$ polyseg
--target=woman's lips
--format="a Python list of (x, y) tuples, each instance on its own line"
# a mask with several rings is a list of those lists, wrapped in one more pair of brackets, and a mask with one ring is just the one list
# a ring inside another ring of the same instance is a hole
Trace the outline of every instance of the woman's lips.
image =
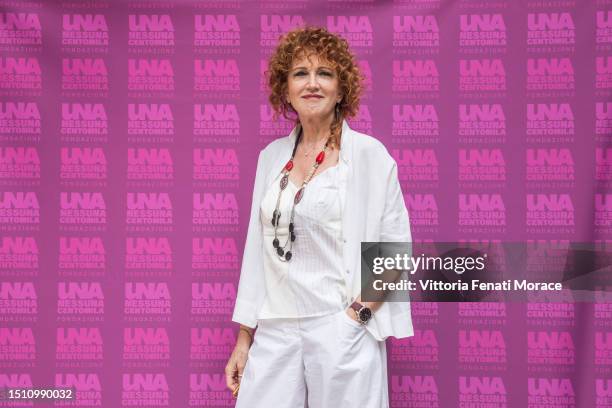
[(305, 95), (307, 96), (303, 96), (303, 98), (308, 99), (318, 99), (322, 98), (322, 96), (314, 95)]

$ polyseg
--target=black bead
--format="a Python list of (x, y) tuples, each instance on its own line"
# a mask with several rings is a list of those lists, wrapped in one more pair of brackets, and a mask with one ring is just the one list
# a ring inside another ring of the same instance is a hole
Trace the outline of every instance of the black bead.
[(285, 258), (288, 262), (291, 259), (292, 255), (291, 251), (289, 251), (285, 254)]
[(289, 225), (289, 231), (292, 232), (294, 231), (294, 225), (292, 221)]
[(278, 248), (279, 246), (279, 241), (276, 237), (273, 241), (273, 246), (274, 248)]
[(284, 250), (282, 248), (278, 247), (277, 250), (277, 252), (279, 256), (283, 256), (284, 254)]
[(296, 236), (295, 233), (291, 232), (291, 240), (292, 242), (295, 241)]

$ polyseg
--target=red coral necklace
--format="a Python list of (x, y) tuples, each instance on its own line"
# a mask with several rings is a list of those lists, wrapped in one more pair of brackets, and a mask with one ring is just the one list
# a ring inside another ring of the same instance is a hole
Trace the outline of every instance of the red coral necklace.
[(274, 227), (274, 238), (272, 243), (280, 260), (285, 262), (290, 261), (292, 254), (291, 249), (296, 237), (294, 223), (294, 214), (295, 206), (300, 202), (304, 195), (306, 185), (309, 183), (317, 169), (321, 165), (325, 158), (325, 154), (331, 138), (328, 138), (323, 148), (316, 157), (309, 173), (296, 193), (294, 197), (289, 219), (289, 234), (283, 246), (281, 246), (277, 235), (278, 226), (281, 213), (279, 209), (281, 197), (289, 182), (289, 175), (294, 166), (293, 160), (300, 140), (302, 135), (302, 130), (300, 126), (300, 131), (296, 139), (291, 158), (286, 164), (281, 172), (282, 176), (280, 180), (280, 190), (276, 201), (276, 205), (272, 217), (271, 222)]

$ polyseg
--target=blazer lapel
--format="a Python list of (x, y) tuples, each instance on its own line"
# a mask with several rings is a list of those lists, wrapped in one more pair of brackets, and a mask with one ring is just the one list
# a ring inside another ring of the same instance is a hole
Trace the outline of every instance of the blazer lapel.
[(354, 170), (353, 155), (353, 143), (354, 132), (348, 125), (348, 123), (344, 119), (342, 128), (340, 148), (340, 198), (342, 211), (342, 227), (343, 235), (346, 239), (351, 236), (349, 229), (351, 225), (352, 214), (352, 203), (346, 198), (352, 196), (348, 193), (353, 186), (354, 179), (353, 174)]
[(292, 131), (289, 135), (283, 142), (282, 146), (280, 147), (279, 152), (275, 153), (275, 157), (272, 157), (270, 161), (271, 162), (270, 167), (267, 172), (265, 182), (266, 189), (269, 187), (275, 178), (281, 171), (283, 167), (287, 162), (290, 158), (293, 147), (297, 136), (296, 133), (297, 127), (294, 127)]
[(340, 196), (342, 212), (342, 235), (344, 240), (343, 255), (343, 269), (347, 272), (342, 275), (344, 275), (347, 291), (346, 295), (347, 301), (353, 302), (354, 282), (355, 275), (354, 264), (355, 255), (359, 253), (359, 249), (360, 239), (358, 229), (360, 221), (356, 215), (359, 201), (356, 197), (355, 191), (359, 179), (356, 175), (357, 168), (354, 162), (354, 137), (358, 137), (354, 131), (349, 127), (346, 121), (344, 121), (342, 130), (340, 156)]

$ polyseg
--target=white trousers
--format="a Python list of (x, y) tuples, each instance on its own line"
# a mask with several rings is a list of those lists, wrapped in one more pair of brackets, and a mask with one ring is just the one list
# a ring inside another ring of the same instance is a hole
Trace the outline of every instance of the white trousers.
[(236, 408), (389, 408), (388, 394), (386, 346), (384, 341), (378, 341), (362, 326), (347, 315), (344, 310), (333, 314), (317, 317), (285, 319), (267, 319), (259, 320), (240, 386)]

